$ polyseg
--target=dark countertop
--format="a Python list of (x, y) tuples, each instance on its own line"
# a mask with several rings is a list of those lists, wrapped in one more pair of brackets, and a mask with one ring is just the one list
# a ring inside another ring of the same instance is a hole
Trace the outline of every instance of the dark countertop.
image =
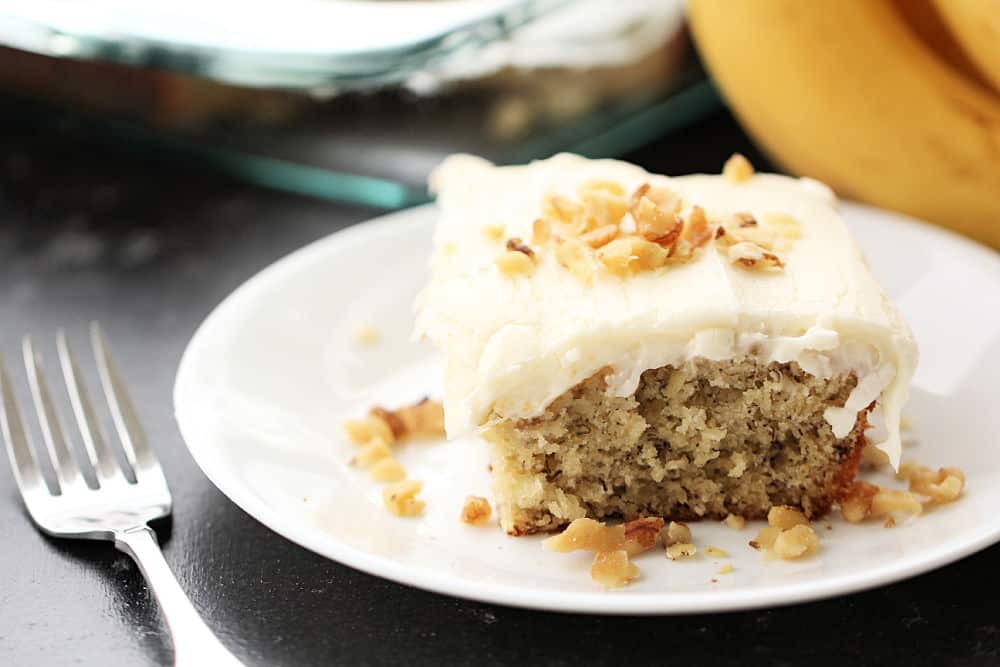
[[(547, 664), (568, 666), (587, 663), (712, 665), (887, 664), (907, 665), (992, 664), (1000, 651), (1000, 620), (996, 604), (998, 546), (917, 579), (834, 600), (765, 611), (684, 617), (618, 618), (539, 613), (455, 600), (384, 581), (321, 558), (272, 533), (222, 496), (198, 470), (178, 435), (170, 400), (174, 373), (185, 344), (204, 316), (237, 285), (272, 261), (306, 243), (376, 215), (377, 211), (292, 197), (234, 183), (216, 175), (124, 154), (7, 122), (0, 129), (0, 347), (25, 399), (18, 347), (20, 335), (31, 331), (52, 365), (55, 328), (63, 326), (82, 343), (87, 321), (98, 318), (105, 326), (174, 493), (173, 525), (160, 530), (165, 556), (206, 621), (238, 656), (255, 665)], [(135, 566), (109, 544), (46, 539), (29, 524), (5, 462), (0, 467), (0, 665), (138, 665), (168, 663), (172, 653), (162, 619)], [(727, 114), (721, 113), (627, 157), (653, 170), (669, 173), (718, 170), (732, 150), (744, 151), (759, 165), (765, 164)]]

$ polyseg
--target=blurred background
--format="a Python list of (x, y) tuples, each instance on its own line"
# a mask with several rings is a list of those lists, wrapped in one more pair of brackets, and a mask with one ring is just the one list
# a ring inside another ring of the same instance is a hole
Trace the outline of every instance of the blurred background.
[(714, 0), (552, 0), (299, 0), (292, 3), (92, 0), (0, 0), (0, 107), (8, 117), (41, 130), (69, 132), (92, 143), (223, 172), (268, 188), (389, 209), (426, 201), (425, 177), (449, 152), (472, 152), (500, 163), (518, 163), (568, 150), (596, 158), (622, 156), (694, 123), (727, 102), (745, 130), (781, 169), (825, 180), (841, 194), (944, 224), (997, 247), (1000, 239), (1000, 0), (888, 0), (805, 3), (777, 0), (736, 3)]
[(720, 103), (691, 49), (680, 0), (629, 0), (614, 7), (605, 0), (473, 0), (328, 2), (285, 3), (30, 2), (0, 10), (0, 41), (14, 47), (0, 52), (0, 84), (9, 96), (5, 104), (40, 122), (70, 126), (96, 141), (210, 166), (263, 186), (382, 207), (399, 207), (426, 200), (426, 176), (450, 152), (473, 152), (502, 163), (521, 162), (568, 150), (595, 156), (617, 155), (691, 122)]

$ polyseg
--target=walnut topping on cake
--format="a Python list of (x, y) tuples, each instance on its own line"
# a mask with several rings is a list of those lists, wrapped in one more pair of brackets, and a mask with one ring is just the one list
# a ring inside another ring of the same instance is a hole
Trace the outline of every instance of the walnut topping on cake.
[(507, 250), (497, 257), (495, 261), (496, 265), (502, 274), (509, 276), (516, 276), (531, 273), (535, 266), (531, 256), (517, 251)]
[(555, 253), (558, 263), (568, 269), (575, 278), (585, 285), (591, 284), (595, 266), (593, 261), (591, 249), (585, 244), (574, 238), (558, 239), (555, 248)]
[(524, 244), (520, 238), (512, 237), (507, 240), (505, 245), (506, 251), (496, 259), (496, 265), (503, 274), (510, 276), (531, 273), (535, 267), (535, 252), (528, 246)]
[(508, 251), (512, 251), (519, 252), (529, 257), (534, 257), (535, 254), (533, 250), (522, 242), (520, 238), (512, 237), (507, 240), (505, 246)]
[[(542, 206), (543, 217), (535, 220), (532, 227), (532, 242), (537, 248), (552, 247), (558, 262), (583, 283), (589, 285), (596, 269), (602, 268), (613, 275), (622, 278), (692, 260), (713, 239), (734, 265), (748, 269), (773, 271), (782, 269), (785, 264), (776, 251), (789, 248), (792, 241), (801, 235), (797, 221), (783, 213), (768, 213), (766, 225), (747, 212), (739, 212), (722, 221), (711, 221), (702, 207), (692, 205), (684, 216), (685, 203), (679, 195), (666, 187), (642, 183), (627, 198), (623, 186), (610, 181), (588, 181), (578, 188), (576, 200), (561, 194), (551, 194), (544, 199)], [(518, 262), (518, 269), (530, 270), (529, 264)]]
[(725, 163), (723, 169), (723, 176), (728, 180), (734, 183), (741, 183), (750, 179), (754, 173), (754, 169), (751, 163), (742, 154), (734, 153)]

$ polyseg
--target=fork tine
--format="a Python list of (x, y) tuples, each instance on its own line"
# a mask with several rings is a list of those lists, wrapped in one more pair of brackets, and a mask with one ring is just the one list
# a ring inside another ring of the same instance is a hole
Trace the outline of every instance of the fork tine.
[(2, 358), (0, 358), (0, 427), (16, 482), (23, 496), (45, 485), (34, 456), (33, 449), (27, 433), (24, 429), (16, 404), (12, 385), (5, 369)]
[(55, 469), (60, 488), (64, 493), (81, 482), (81, 472), (67, 445), (60, 418), (55, 408), (42, 368), (42, 361), (35, 350), (30, 336), (25, 336), (22, 342), (22, 350), (30, 388), (44, 442)]
[(100, 479), (109, 479), (115, 477), (115, 471), (118, 466), (112, 451), (100, 433), (98, 422), (81, 377), (73, 354), (70, 348), (64, 330), (59, 330), (57, 336), (57, 348), (65, 382), (74, 414), (83, 442)]
[(98, 323), (93, 321), (90, 328), (91, 340), (103, 390), (112, 415), (113, 421), (127, 458), (132, 465), (142, 468), (158, 465), (155, 455), (149, 445), (144, 431), (117, 367), (113, 359), (106, 339)]

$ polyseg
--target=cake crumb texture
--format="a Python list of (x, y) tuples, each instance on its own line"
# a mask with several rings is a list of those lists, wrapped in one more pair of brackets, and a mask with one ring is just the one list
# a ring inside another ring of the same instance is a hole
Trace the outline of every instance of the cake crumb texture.
[(503, 528), (513, 535), (557, 530), (578, 518), (621, 517), (627, 521), (648, 515), (677, 521), (710, 518), (721, 520), (731, 514), (748, 519), (764, 519), (773, 505), (799, 508), (807, 518), (822, 515), (845, 493), (856, 472), (866, 426), (863, 409), (852, 432), (838, 440), (823, 416), (825, 408), (843, 405), (857, 381), (851, 373), (824, 379), (808, 374), (794, 362), (761, 364), (753, 356), (723, 361), (696, 358), (677, 368), (669, 366), (644, 371), (635, 394), (625, 397), (608, 396), (602, 371), (558, 397), (542, 414), (534, 419), (501, 421), (489, 427), (485, 434), (490, 444), (498, 514)]

